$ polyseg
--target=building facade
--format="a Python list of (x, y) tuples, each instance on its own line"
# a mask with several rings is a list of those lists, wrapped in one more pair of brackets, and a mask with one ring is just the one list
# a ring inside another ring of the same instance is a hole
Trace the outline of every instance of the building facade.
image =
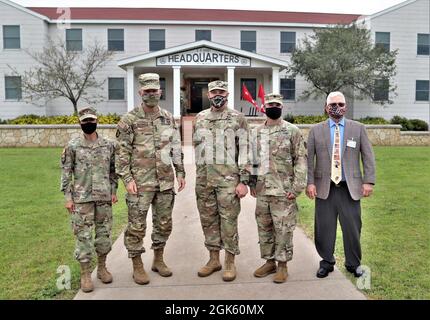
[[(24, 114), (53, 115), (73, 113), (72, 103), (65, 99), (50, 100), (37, 106), (23, 101), (18, 78), (12, 76), (11, 67), (20, 72), (28, 70), (34, 62), (25, 50), (41, 51), (47, 43), (47, 37), (64, 39), (70, 50), (85, 50), (86, 46), (97, 41), (114, 52), (113, 59), (95, 76), (100, 80), (105, 80), (104, 87), (95, 89), (106, 98), (95, 106), (102, 113), (124, 113), (140, 103), (137, 78), (140, 73), (156, 72), (161, 75), (163, 94), (161, 105), (176, 116), (196, 114), (210, 105), (206, 97), (208, 82), (217, 79), (228, 81), (230, 95), (229, 106), (252, 116), (254, 109), (250, 103), (241, 99), (241, 91), (244, 83), (255, 99), (261, 84), (266, 92), (280, 92), (285, 99), (284, 113), (309, 115), (322, 113), (324, 100), (300, 101), (299, 96), (309, 85), (303, 78), (292, 79), (286, 70), (290, 60), (291, 53), (305, 35), (313, 33), (313, 28), (324, 28), (337, 23), (349, 24), (355, 21), (364, 22), (371, 31), (376, 44), (382, 45), (391, 50), (398, 49), (396, 82), (398, 95), (393, 98), (394, 103), (383, 108), (368, 101), (348, 101), (350, 118), (378, 116), (388, 119), (395, 115), (421, 119), (429, 122), (429, 46), (429, 0), (410, 0), (371, 16), (339, 14), (228, 10), (117, 8), (25, 8), (7, 0), (0, 0), (1, 41), (0, 54), (0, 119), (8, 119)], [(382, 91), (381, 99), (386, 98)], [(80, 101), (81, 106), (86, 102)]]

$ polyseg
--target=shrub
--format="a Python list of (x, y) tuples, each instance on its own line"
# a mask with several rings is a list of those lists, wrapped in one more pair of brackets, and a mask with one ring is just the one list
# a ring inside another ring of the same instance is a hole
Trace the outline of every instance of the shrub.
[(307, 115), (309, 116), (303, 115), (299, 115), (295, 116), (291, 114), (286, 114), (288, 115), (284, 116), (284, 120), (285, 120), (291, 123), (298, 124), (313, 124), (318, 123), (327, 119), (329, 117), (326, 115)]
[(404, 131), (409, 131), (413, 130), (412, 126), (410, 122), (407, 118), (398, 116), (395, 116), (390, 120), (391, 124), (399, 124), (402, 126), (401, 130)]
[(120, 118), (121, 116), (117, 114), (110, 114), (110, 113), (108, 114), (99, 116), (99, 118), (98, 119), (100, 124), (117, 124), (120, 120)]
[[(355, 120), (364, 124), (381, 124), (379, 125), (388, 124), (399, 124), (402, 126), (401, 131), (428, 131), (429, 127), (425, 121), (418, 119), (408, 119), (404, 117), (395, 116), (389, 121), (381, 117), (372, 117), (369, 116)], [(291, 123), (298, 124), (313, 124), (321, 122), (327, 119), (329, 117), (326, 115), (297, 115), (287, 114), (286, 114), (283, 119)]]
[[(18, 125), (35, 124), (78, 124), (79, 122), (78, 117), (75, 115), (50, 116), (40, 116), (32, 114), (20, 116), (14, 119), (8, 120), (0, 121), (0, 124), (14, 124)], [(120, 119), (120, 115), (114, 114), (110, 114), (103, 115), (99, 115), (98, 120), (99, 124), (117, 124)]]
[(389, 124), (390, 122), (381, 117), (370, 117), (369, 116), (355, 120), (357, 121), (364, 124)]
[(428, 131), (429, 129), (428, 123), (425, 122), (425, 121), (418, 119), (410, 119), (411, 126), (412, 126), (414, 131)]
[(294, 123), (294, 116), (292, 114), (288, 114), (284, 116), (284, 120), (290, 123)]
[(389, 121), (393, 124), (399, 124), (403, 127), (400, 129), (403, 131), (428, 131), (429, 127), (427, 123), (425, 121), (418, 119), (408, 119), (404, 117), (396, 116), (395, 116)]

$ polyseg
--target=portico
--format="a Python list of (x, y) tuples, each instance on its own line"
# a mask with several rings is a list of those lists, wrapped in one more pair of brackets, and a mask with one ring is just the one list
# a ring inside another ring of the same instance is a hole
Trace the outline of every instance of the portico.
[(173, 113), (176, 118), (185, 115), (192, 115), (208, 107), (209, 103), (206, 96), (207, 90), (207, 83), (214, 80), (223, 80), (228, 82), (229, 96), (229, 106), (245, 113), (252, 107), (248, 102), (241, 101), (241, 89), (242, 83), (247, 83), (253, 87), (249, 89), (255, 98), (259, 84), (262, 84), (266, 93), (271, 92), (279, 93), (279, 72), (287, 67), (287, 62), (277, 59), (208, 41), (204, 40), (123, 59), (118, 62), (118, 66), (127, 71), (127, 110), (131, 110), (141, 102), (138, 93), (139, 85), (137, 79), (138, 75), (147, 72), (157, 72), (162, 80), (163, 95), (160, 105)]

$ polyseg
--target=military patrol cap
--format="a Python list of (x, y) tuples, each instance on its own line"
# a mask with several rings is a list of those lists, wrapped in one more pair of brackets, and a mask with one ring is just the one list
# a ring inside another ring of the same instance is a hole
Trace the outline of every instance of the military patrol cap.
[(228, 83), (224, 81), (218, 80), (214, 81), (213, 81), (208, 84), (208, 90), (209, 92), (216, 89), (227, 91), (228, 89)]
[(144, 90), (151, 89), (160, 89), (160, 86), (159, 75), (155, 73), (144, 73), (146, 74), (141, 74), (138, 79), (142, 89)]
[(89, 107), (85, 107), (79, 110), (78, 111), (79, 120), (81, 121), (87, 118), (90, 118), (97, 119), (97, 113), (95, 108), (93, 107), (87, 106)]
[(265, 102), (266, 104), (271, 103), (278, 103), (282, 105), (283, 105), (283, 96), (279, 94), (270, 93), (266, 95), (265, 96)]

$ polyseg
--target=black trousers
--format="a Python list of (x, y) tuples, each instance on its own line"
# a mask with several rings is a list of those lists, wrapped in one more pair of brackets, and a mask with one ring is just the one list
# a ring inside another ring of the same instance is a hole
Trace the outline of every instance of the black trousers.
[(326, 200), (316, 198), (315, 209), (315, 243), (317, 251), (321, 258), (320, 267), (329, 268), (335, 264), (334, 251), (335, 247), (337, 224), (337, 217), (339, 219), (343, 235), (343, 240), (345, 256), (345, 266), (356, 268), (360, 265), (361, 257), (361, 252), (360, 237), (362, 224), (360, 200), (353, 200), (350, 195), (346, 182), (342, 181), (337, 186), (332, 182), (330, 188), (329, 196)]

